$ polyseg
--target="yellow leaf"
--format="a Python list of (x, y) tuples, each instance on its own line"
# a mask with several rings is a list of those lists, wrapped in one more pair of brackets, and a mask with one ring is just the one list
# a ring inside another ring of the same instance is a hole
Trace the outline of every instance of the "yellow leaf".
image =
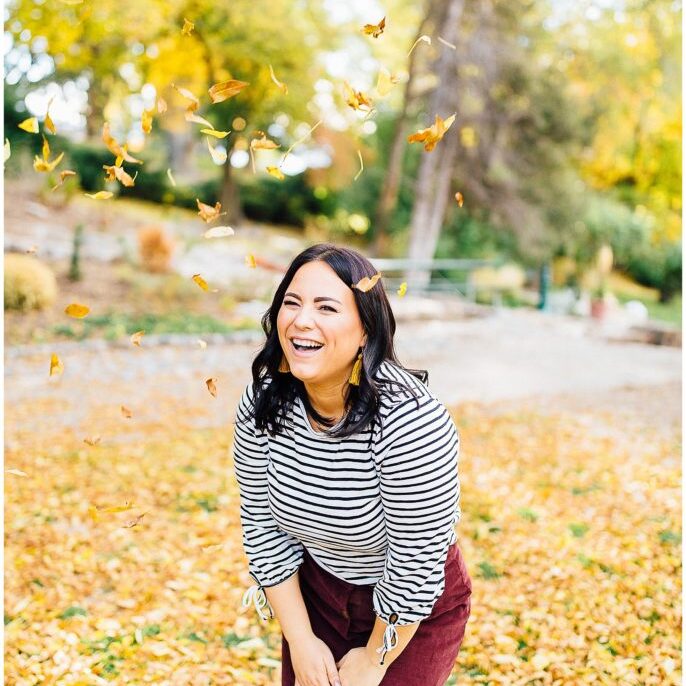
[(23, 472), (23, 471), (18, 469), (10, 468), (11, 469), (6, 469), (5, 472), (14, 475), (24, 477), (28, 477), (27, 473)]
[(68, 177), (72, 176), (76, 176), (76, 172), (71, 170), (64, 170), (60, 172), (60, 179), (58, 183), (50, 190), (53, 191), (64, 183), (64, 180)]
[(121, 405), (120, 408), (121, 414), (126, 418), (132, 418), (132, 412), (130, 409), (123, 405)]
[(170, 85), (183, 97), (191, 101), (191, 103), (188, 107), (188, 111), (193, 111), (198, 109), (200, 104), (198, 98), (190, 91), (182, 87), (178, 87), (173, 83)]
[(357, 180), (364, 168), (363, 162), (360, 150), (357, 150), (358, 157), (360, 162), (360, 168), (356, 175), (355, 174), (354, 180)]
[(123, 186), (128, 187), (134, 186), (135, 178), (132, 178), (122, 167), (114, 165), (114, 166), (103, 165), (103, 167), (107, 173), (107, 180), (112, 180), (116, 178)]
[(154, 110), (144, 110), (142, 114), (142, 118), (141, 122), (142, 130), (147, 134), (151, 133), (152, 127), (152, 121), (153, 121), (152, 117)]
[(399, 82), (399, 77), (392, 75), (385, 67), (381, 67), (379, 73), (376, 89), (381, 98), (385, 96), (392, 90), (393, 86)]
[(208, 389), (210, 393), (213, 397), (216, 397), (217, 395), (216, 383), (217, 379), (216, 377), (214, 377), (206, 379), (206, 384)]
[(278, 167), (274, 166), (267, 166), (266, 169), (267, 172), (274, 177), (280, 180), (282, 180), (286, 177), (284, 175)]
[(142, 163), (142, 161), (129, 155), (126, 149), (126, 146), (121, 146), (111, 134), (108, 122), (104, 122), (103, 127), (102, 140), (110, 151), (117, 157), (121, 156), (126, 161), (133, 163)]
[(216, 148), (213, 148), (210, 142), (210, 138), (206, 138), (207, 142), (208, 148), (214, 163), (220, 165), (225, 163), (227, 159), (227, 152)]
[(437, 36), (438, 41), (450, 48), (456, 51), (457, 47), (457, 46), (445, 40), (439, 36), (438, 38)]
[(61, 161), (64, 156), (64, 151), (56, 158), (51, 162), (46, 161), (37, 156), (34, 157), (34, 161), (33, 165), (35, 170), (39, 172), (52, 172), (55, 168)]
[(234, 235), (234, 229), (229, 226), (216, 226), (209, 229), (203, 234), (205, 238), (213, 238), (224, 237)]
[[(206, 291), (210, 291), (209, 287), (206, 281), (202, 278), (200, 274), (195, 274), (192, 278), (202, 289)], [(211, 292), (218, 292), (218, 289), (211, 289)]]
[(288, 89), (286, 85), (278, 80), (275, 75), (273, 68), (271, 64), (269, 64), (270, 74), (272, 80), (279, 89), (286, 95), (288, 94)]
[(64, 368), (63, 364), (58, 356), (54, 352), (51, 356), (50, 369), (50, 376), (61, 374), (63, 373)]
[(454, 121), (456, 116), (454, 113), (444, 121), (439, 115), (435, 115), (435, 123), (430, 127), (418, 131), (407, 138), (408, 142), (423, 142), (425, 150), (429, 151), (433, 150), (438, 141), (442, 139), (445, 133), (450, 127)]
[(274, 140), (268, 139), (264, 133), (261, 133), (261, 137), (252, 139), (250, 143), (250, 146), (253, 150), (258, 149), (276, 149), (280, 147)]
[(245, 259), (246, 266), (250, 268), (256, 268), (257, 266), (255, 258), (253, 254), (248, 254)]
[(208, 92), (213, 103), (218, 103), (226, 100), (236, 95), (250, 83), (232, 79), (218, 83), (209, 88)]
[(130, 339), (132, 344), (137, 346), (140, 347), (140, 343), (141, 339), (145, 332), (144, 330), (140, 330), (131, 335)]
[(381, 274), (378, 273), (371, 277), (363, 277), (357, 284), (353, 284), (352, 288), (353, 287), (364, 292), (369, 291), (377, 282), (381, 278)]
[(345, 97), (346, 103), (355, 110), (365, 111), (370, 111), (372, 106), (372, 100), (362, 92), (354, 90), (347, 81), (344, 81)]
[(31, 117), (24, 120), (18, 125), (19, 128), (24, 130), (30, 133), (39, 133), (39, 128), (38, 121), (36, 117)]
[(219, 139), (222, 139), (229, 135), (230, 131), (219, 131), (209, 128), (211, 129), (204, 128), (199, 132), (207, 134)]
[(402, 282), (399, 287), (397, 291), (397, 294), (401, 297), (402, 297), (406, 294), (407, 288), (407, 284), (406, 282)]
[(99, 191), (94, 194), (85, 193), (86, 196), (96, 200), (107, 199), (111, 198), (113, 195), (113, 193), (109, 191)]
[(210, 128), (213, 129), (213, 125), (206, 119), (195, 114), (191, 111), (187, 111), (184, 115), (185, 120), (191, 122), (201, 124)]
[(157, 109), (159, 114), (165, 113), (167, 111), (168, 107), (167, 103), (166, 102), (162, 97), (158, 97), (157, 100)]
[(322, 122), (320, 119), (316, 124), (312, 126), (310, 130), (302, 137), (294, 142), (289, 148), (284, 155), (279, 165), (282, 166), (284, 161), (290, 153), (296, 146), (302, 142), (313, 133), (313, 132)]
[(130, 510), (134, 507), (133, 502), (127, 501), (125, 505), (121, 506), (112, 506), (104, 508), (98, 508), (98, 512), (107, 513), (117, 513)]
[(190, 21), (184, 17), (184, 24), (182, 30), (182, 34), (184, 35), (188, 35), (190, 36), (194, 28), (194, 23)]
[(199, 210), (198, 214), (204, 221), (208, 223), (219, 217), (221, 212), (221, 203), (217, 201), (214, 207), (201, 202), (196, 197), (196, 200)]
[(430, 45), (431, 45), (431, 38), (427, 35), (421, 35), (415, 42), (408, 53), (408, 57), (414, 49), (419, 42), (425, 42)]
[(385, 15), (378, 24), (365, 24), (363, 28), (363, 32), (367, 35), (372, 35), (373, 38), (377, 38), (383, 33), (385, 26)]
[(455, 195), (455, 198), (459, 207), (462, 207), (464, 201), (462, 193), (458, 191)]
[(82, 318), (88, 315), (90, 311), (89, 307), (76, 303), (72, 303), (65, 308), (64, 312), (68, 315), (75, 318)]
[(171, 169), (167, 169), (167, 175), (169, 179), (172, 184), (172, 186), (176, 187), (178, 185), (177, 184), (173, 176), (172, 175)]
[(6, 162), (9, 158), (11, 154), (10, 143), (9, 139), (5, 138), (4, 151), (4, 162)]

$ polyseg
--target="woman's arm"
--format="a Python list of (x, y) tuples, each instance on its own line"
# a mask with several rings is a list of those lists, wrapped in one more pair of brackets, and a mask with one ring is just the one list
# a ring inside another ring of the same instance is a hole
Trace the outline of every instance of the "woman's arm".
[[(397, 639), (397, 644), (394, 650), (386, 654), (383, 667), (387, 668), (391, 663), (397, 659), (409, 642), (419, 628), (420, 622), (412, 624), (400, 626), (396, 627)], [(387, 625), (382, 619), (377, 616), (372, 633), (365, 648), (369, 660), (376, 666), (380, 666), (380, 656), (376, 649), (383, 644), (383, 638)]]
[(283, 634), (289, 643), (296, 643), (313, 635), (311, 624), (300, 588), (298, 571), (283, 582), (273, 586), (264, 587), (264, 592), (280, 623)]

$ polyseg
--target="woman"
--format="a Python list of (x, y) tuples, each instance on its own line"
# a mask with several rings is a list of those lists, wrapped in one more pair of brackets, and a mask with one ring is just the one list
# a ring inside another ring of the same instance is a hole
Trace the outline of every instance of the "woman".
[(470, 612), (471, 582), (453, 530), (461, 516), (458, 472), (459, 436), (449, 413), (426, 386), (427, 373), (406, 371), (396, 360), (393, 343), (395, 320), (380, 280), (367, 290), (361, 280), (377, 273), (371, 263), (356, 251), (326, 243), (307, 247), (290, 265), (261, 324), (268, 338), (252, 364), (253, 382), (247, 385), (237, 407), (233, 454), (235, 472), (240, 491), (243, 543), (255, 585), (245, 592), (243, 605), (253, 602), (263, 620), (265, 605), (279, 620), (282, 632), (282, 686), (443, 686), (454, 666)]

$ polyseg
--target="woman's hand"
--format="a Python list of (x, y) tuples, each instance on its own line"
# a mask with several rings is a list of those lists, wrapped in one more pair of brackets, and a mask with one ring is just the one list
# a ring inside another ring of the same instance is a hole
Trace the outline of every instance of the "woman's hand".
[(336, 663), (339, 668), (339, 672), (342, 686), (378, 686), (381, 682), (386, 672), (387, 668), (373, 663), (370, 659), (364, 647), (360, 647), (352, 649), (347, 653)]
[(322, 640), (313, 634), (308, 638), (289, 644), (291, 655), (291, 660), (296, 678), (294, 686), (342, 686), (339, 677), (339, 673), (332, 652)]

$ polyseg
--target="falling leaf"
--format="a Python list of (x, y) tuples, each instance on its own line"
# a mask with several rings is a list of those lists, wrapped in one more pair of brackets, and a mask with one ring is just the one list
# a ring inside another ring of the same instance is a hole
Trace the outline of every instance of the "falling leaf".
[(393, 86), (399, 82), (399, 77), (391, 74), (385, 67), (381, 67), (379, 73), (376, 89), (381, 98), (385, 96), (392, 90)]
[(229, 135), (230, 131), (219, 131), (212, 129), (204, 128), (199, 132), (207, 134), (219, 139), (222, 139)]
[(9, 159), (11, 154), (10, 143), (9, 139), (5, 138), (4, 151), (4, 162), (5, 162)]
[(353, 284), (353, 287), (364, 292), (369, 291), (377, 282), (381, 278), (381, 274), (378, 273), (371, 277), (363, 277), (357, 284)]
[(385, 17), (383, 17), (381, 21), (377, 24), (365, 24), (363, 28), (363, 32), (367, 35), (372, 35), (373, 38), (377, 38), (383, 33), (385, 26)]
[(354, 180), (355, 182), (362, 172), (364, 168), (363, 162), (360, 150), (357, 150), (358, 157), (360, 162), (360, 168), (353, 180)]
[(122, 528), (131, 528), (137, 526), (140, 522), (142, 518), (148, 512), (145, 512), (140, 515), (135, 518), (136, 519), (131, 520), (121, 527)]
[(437, 40), (448, 47), (456, 51), (457, 47), (457, 46), (445, 40), (439, 36), (438, 38), (437, 36)]
[(56, 134), (56, 128), (51, 118), (49, 113), (50, 107), (53, 101), (55, 96), (53, 96), (49, 101), (47, 106), (46, 113), (44, 121), (44, 128), (48, 130), (51, 134)]
[(85, 193), (86, 196), (96, 200), (102, 200), (111, 198), (113, 195), (113, 193), (109, 191), (99, 191), (94, 194)]
[(184, 24), (182, 30), (182, 34), (190, 36), (194, 28), (194, 23), (190, 21), (186, 18), (184, 16)]
[(63, 364), (57, 354), (52, 353), (51, 357), (50, 368), (49, 376), (57, 375), (63, 373), (64, 369)]
[(285, 153), (279, 165), (280, 168), (287, 157), (296, 146), (304, 141), (308, 137), (312, 134), (312, 133), (322, 122), (321, 120), (314, 124), (310, 129), (304, 136), (294, 142), (288, 149)]
[(132, 344), (137, 346), (140, 347), (140, 342), (142, 337), (145, 333), (145, 331), (144, 330), (140, 330), (131, 335), (130, 340)]
[(266, 171), (271, 175), (280, 180), (282, 180), (286, 177), (284, 175), (278, 167), (272, 166), (267, 166)]
[(402, 282), (399, 287), (397, 291), (397, 294), (401, 297), (405, 296), (407, 289), (407, 284), (406, 282)]
[(218, 292), (218, 289), (210, 289), (207, 283), (200, 274), (196, 274), (191, 277), (198, 285), (200, 287), (205, 291)]
[(132, 412), (130, 409), (123, 405), (121, 405), (120, 408), (121, 413), (124, 417), (128, 419), (132, 418)]
[(171, 169), (167, 169), (167, 175), (172, 185), (172, 186), (176, 187), (178, 185), (177, 184), (172, 174)]
[(250, 83), (237, 80), (228, 80), (216, 84), (209, 88), (208, 92), (213, 103), (218, 103), (226, 100), (236, 95)]
[(197, 197), (196, 200), (199, 210), (198, 214), (204, 221), (208, 223), (219, 217), (221, 212), (221, 204), (218, 200), (214, 207), (201, 202)]
[(198, 109), (200, 104), (198, 98), (190, 91), (182, 87), (178, 87), (173, 83), (170, 85), (183, 97), (191, 101), (191, 103), (188, 107), (188, 111), (194, 111)]
[(273, 68), (271, 64), (269, 64), (270, 74), (272, 80), (279, 89), (286, 95), (288, 94), (288, 87), (283, 83), (279, 81), (275, 75)]
[(362, 92), (354, 90), (347, 81), (344, 81), (345, 95), (346, 103), (355, 110), (366, 111), (371, 110), (372, 104), (372, 100)]
[(458, 191), (455, 195), (455, 198), (459, 207), (463, 207), (463, 201), (464, 201), (462, 193)]
[(162, 97), (158, 97), (157, 100), (157, 109), (159, 114), (162, 114), (166, 112), (168, 108), (168, 106), (166, 102)]
[(101, 440), (101, 436), (91, 436), (93, 437), (88, 437), (83, 439), (84, 443), (89, 444), (87, 445), (93, 446), (97, 445)]
[(415, 42), (412, 46), (407, 56), (409, 57), (409, 56), (412, 52), (418, 43), (423, 41), (430, 45), (431, 45), (431, 38), (427, 35), (421, 35)]
[(197, 123), (207, 127), (213, 130), (213, 125), (206, 119), (196, 114), (191, 111), (187, 111), (184, 115), (185, 120), (193, 123)]
[(123, 186), (128, 187), (134, 186), (134, 180), (121, 166), (115, 165), (103, 165), (103, 167), (107, 173), (106, 180), (110, 181), (116, 179), (120, 181)]
[(256, 268), (257, 266), (255, 258), (253, 254), (250, 254), (246, 255), (245, 260), (246, 265), (250, 268)]
[(104, 122), (103, 127), (102, 140), (110, 151), (117, 157), (121, 156), (126, 161), (133, 163), (138, 163), (142, 164), (142, 161), (129, 155), (125, 146), (121, 146), (111, 134), (108, 122)]
[(206, 384), (208, 389), (210, 393), (213, 397), (217, 397), (217, 392), (216, 385), (217, 377), (214, 377), (206, 379)]
[(45, 135), (43, 135), (42, 158), (37, 155), (34, 156), (33, 166), (36, 171), (41, 172), (51, 172), (60, 162), (64, 156), (64, 152), (60, 153), (60, 155), (51, 162), (49, 161), (50, 151), (50, 147)]
[(227, 152), (223, 150), (211, 147), (210, 138), (206, 138), (209, 151), (213, 160), (215, 164), (221, 165), (225, 163), (227, 159)]
[(76, 172), (71, 170), (64, 170), (60, 172), (60, 181), (50, 190), (52, 191), (61, 186), (66, 178), (72, 176), (76, 176)]
[(152, 116), (155, 110), (144, 110), (142, 114), (141, 125), (143, 131), (147, 134), (151, 133), (152, 129), (152, 120), (153, 122)]
[(454, 121), (456, 116), (454, 113), (444, 121), (439, 115), (435, 115), (435, 122), (431, 127), (420, 130), (417, 132), (408, 136), (407, 140), (411, 143), (416, 142), (423, 142), (425, 150), (429, 151), (433, 150), (437, 142), (441, 140)]
[(10, 468), (5, 470), (5, 472), (14, 475), (23, 477), (27, 477), (28, 475), (27, 473), (21, 470), (13, 468)]
[(197, 343), (199, 344), (200, 349), (206, 349), (207, 345), (206, 341), (205, 341), (202, 339), (197, 339)]
[(90, 311), (89, 307), (76, 303), (72, 303), (65, 308), (64, 312), (68, 315), (75, 318), (82, 318), (88, 315)]
[(203, 234), (205, 238), (216, 238), (230, 236), (235, 234), (234, 229), (229, 226), (216, 226), (209, 229)]
[(31, 117), (26, 119), (19, 124), (18, 125), (19, 128), (30, 133), (39, 133), (39, 128), (38, 121), (36, 117)]
[(253, 149), (276, 149), (280, 147), (274, 140), (268, 139), (264, 133), (260, 131), (261, 137), (252, 139), (249, 146)]

